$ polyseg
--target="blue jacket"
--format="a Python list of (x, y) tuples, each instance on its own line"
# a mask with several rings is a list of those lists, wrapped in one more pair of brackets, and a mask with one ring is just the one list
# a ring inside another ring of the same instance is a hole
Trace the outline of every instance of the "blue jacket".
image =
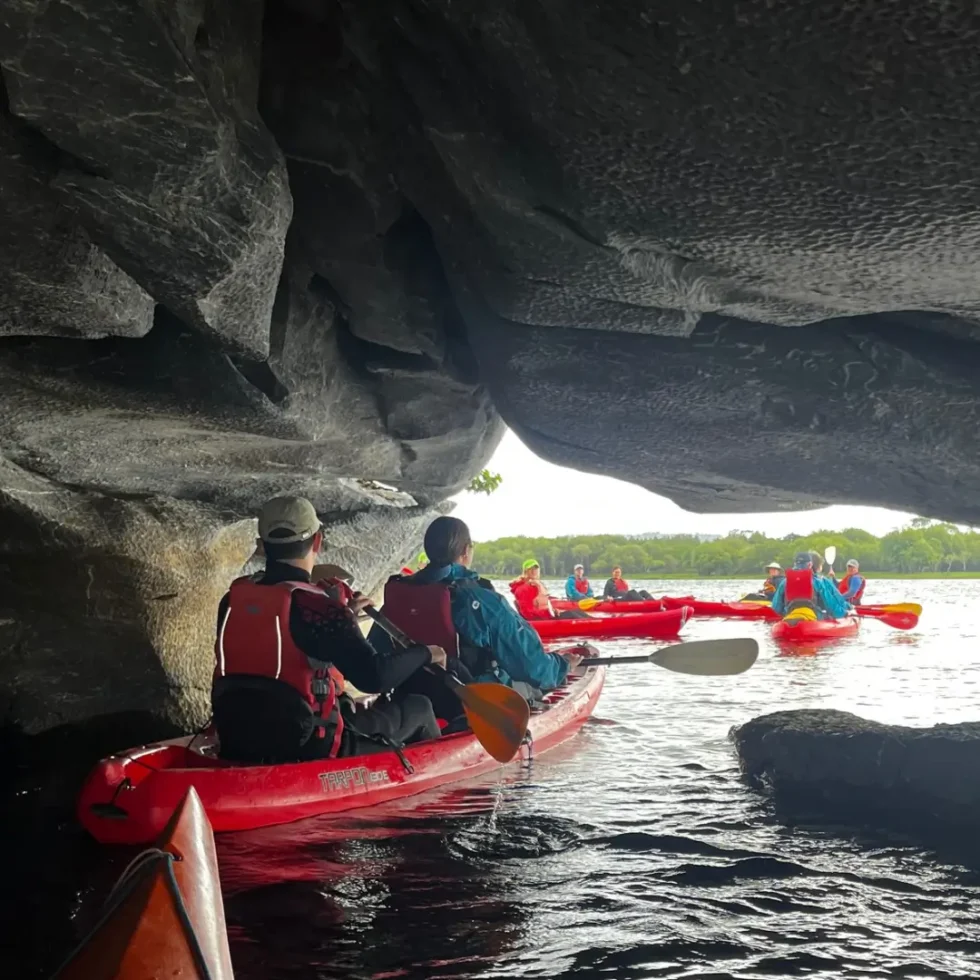
[(859, 574), (855, 574), (850, 577), (847, 591), (843, 594), (843, 598), (849, 601), (852, 600), (864, 585), (865, 581)]
[(593, 592), (590, 583), (585, 593), (580, 592), (576, 587), (576, 579), (574, 573), (567, 578), (565, 589), (567, 598), (571, 600), (579, 600), (593, 597)]
[(440, 582), (460, 582), (470, 586), (453, 589), (451, 595), (451, 610), (453, 622), (459, 635), (472, 645), (491, 650), (498, 664), (496, 676), (477, 678), (481, 680), (498, 680), (507, 685), (512, 680), (525, 682), (543, 690), (550, 690), (562, 685), (568, 670), (567, 661), (561, 656), (545, 651), (537, 634), (525, 620), (517, 614), (502, 595), (477, 585), (478, 574), (456, 564), (439, 568), (429, 565), (414, 575), (413, 580), (422, 584)]
[[(818, 600), (818, 614), (821, 619), (839, 619), (844, 617), (852, 608), (831, 581), (821, 576), (815, 575), (813, 579), (813, 585), (814, 593)], [(779, 582), (772, 600), (772, 609), (779, 614), (784, 615), (786, 611), (785, 592), (785, 578)]]

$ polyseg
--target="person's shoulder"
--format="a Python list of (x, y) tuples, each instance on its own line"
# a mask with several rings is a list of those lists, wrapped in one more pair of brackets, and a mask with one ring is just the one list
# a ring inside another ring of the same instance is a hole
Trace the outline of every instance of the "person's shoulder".
[(335, 617), (347, 615), (349, 611), (344, 603), (320, 588), (297, 588), (292, 591), (292, 608), (304, 613)]

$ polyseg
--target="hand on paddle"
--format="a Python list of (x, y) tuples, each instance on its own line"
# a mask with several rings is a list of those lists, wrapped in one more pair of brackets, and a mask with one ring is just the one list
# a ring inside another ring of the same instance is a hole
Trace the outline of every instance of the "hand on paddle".
[(447, 669), (447, 656), (445, 651), (442, 647), (435, 645), (428, 645), (428, 649), (430, 653), (431, 659), (430, 663), (445, 670)]

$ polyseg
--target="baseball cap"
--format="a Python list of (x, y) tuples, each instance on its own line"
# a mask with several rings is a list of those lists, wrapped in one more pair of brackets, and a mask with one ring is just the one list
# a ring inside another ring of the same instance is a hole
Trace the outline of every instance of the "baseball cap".
[(573, 571), (575, 570), (582, 569), (584, 572), (584, 565), (579, 563), (574, 566)]
[(275, 544), (297, 543), (312, 538), (322, 527), (314, 506), (305, 498), (293, 496), (281, 496), (269, 500), (261, 508), (258, 520), (258, 536), (264, 541)]
[(767, 569), (774, 568), (778, 570), (782, 570), (780, 564), (774, 561), (769, 563), (764, 567)]
[(795, 556), (794, 563), (794, 568), (798, 570), (807, 568), (812, 566), (813, 560), (813, 555), (809, 552), (800, 552)]
[(526, 571), (534, 567), (540, 567), (539, 563), (536, 559), (530, 558), (523, 562), (522, 566), (522, 570)]
[(855, 559), (851, 559), (846, 562), (846, 567), (859, 567), (859, 562)]

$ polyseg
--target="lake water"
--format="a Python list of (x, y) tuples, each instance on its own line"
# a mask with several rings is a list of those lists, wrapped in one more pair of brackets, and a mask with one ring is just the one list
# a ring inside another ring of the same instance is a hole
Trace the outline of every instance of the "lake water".
[[(574, 740), (525, 767), (346, 818), (316, 820), (219, 839), (219, 858), (238, 980), (265, 978), (564, 977), (588, 978), (965, 977), (980, 973), (980, 875), (956, 851), (939, 854), (894, 836), (824, 827), (787, 827), (776, 820), (768, 802), (741, 783), (728, 730), (760, 713), (795, 707), (835, 707), (883, 721), (925, 725), (980, 716), (977, 618), (980, 581), (870, 583), (867, 602), (918, 600), (926, 607), (918, 630), (904, 634), (866, 620), (859, 635), (806, 657), (780, 655), (763, 623), (696, 619), (684, 629), (683, 639), (746, 635), (759, 638), (762, 650), (754, 669), (736, 678), (692, 678), (648, 666), (612, 668), (595, 716)], [(693, 593), (705, 599), (735, 599), (759, 582), (634, 581), (656, 595)], [(105, 867), (77, 886), (75, 908), (99, 892)], [(619, 641), (602, 645), (611, 654), (651, 650), (649, 642)]]

